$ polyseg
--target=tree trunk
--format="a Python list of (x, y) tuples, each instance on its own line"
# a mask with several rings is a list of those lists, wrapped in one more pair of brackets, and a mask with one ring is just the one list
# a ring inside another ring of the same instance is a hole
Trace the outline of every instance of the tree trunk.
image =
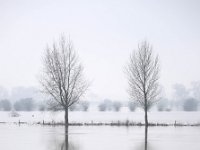
[(68, 134), (68, 109), (65, 109), (65, 134), (69, 135)]
[(147, 108), (145, 108), (145, 127), (148, 127), (148, 119)]
[(148, 111), (147, 101), (146, 94), (144, 94), (145, 96), (144, 101), (145, 99), (145, 110), (144, 108), (145, 114), (145, 127), (148, 127), (148, 118), (147, 109)]
[(147, 145), (148, 131), (148, 110), (147, 112), (148, 109), (146, 95), (145, 98), (145, 150), (147, 150)]

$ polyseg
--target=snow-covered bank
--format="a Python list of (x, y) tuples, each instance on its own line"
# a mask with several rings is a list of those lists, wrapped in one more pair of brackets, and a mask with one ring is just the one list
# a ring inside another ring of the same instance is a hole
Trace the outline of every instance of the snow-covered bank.
[[(131, 122), (139, 122), (143, 123), (144, 121), (144, 113), (142, 112), (69, 112), (69, 122), (78, 122), (82, 123), (99, 122), (107, 123), (120, 121), (122, 122), (126, 122), (124, 121), (128, 120)], [(18, 112), (20, 116), (18, 117), (12, 117), (10, 116), (10, 112), (2, 112), (4, 111), (0, 112), (0, 122), (19, 122), (17, 121), (32, 123), (46, 121), (44, 122), (49, 122), (53, 121), (58, 122), (63, 122), (64, 120), (64, 112), (41, 112), (37, 111), (29, 112)], [(156, 123), (174, 123), (175, 121), (178, 123), (186, 123), (184, 124), (190, 123), (188, 124), (196, 123), (200, 123), (200, 112), (183, 112), (179, 111), (177, 112), (149, 112), (149, 122)]]

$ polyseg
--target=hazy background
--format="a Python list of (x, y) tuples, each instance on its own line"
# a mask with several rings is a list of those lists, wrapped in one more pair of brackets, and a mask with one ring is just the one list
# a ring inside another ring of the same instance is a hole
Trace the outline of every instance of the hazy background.
[(174, 84), (178, 83), (182, 84), (188, 89), (192, 88), (190, 83), (194, 81), (199, 81), (200, 73), (199, 67), (200, 61), (199, 57), (200, 55), (200, 8), (199, 10), (200, 2), (197, 0), (178, 0), (158, 1), (154, 0), (148, 1), (140, 0), (136, 1), (132, 0), (103, 0), (99, 1), (95, 0), (72, 0), (74, 1), (66, 0), (41, 0), (0, 0), (0, 85), (3, 90), (7, 89), (13, 94), (13, 87), (38, 87), (38, 76), (42, 67), (42, 57), (45, 47), (58, 39), (61, 33), (70, 36), (85, 68), (85, 75), (92, 83), (87, 95), (87, 99), (97, 99), (108, 98), (116, 100), (121, 100), (128, 99), (128, 94), (126, 93), (127, 83), (123, 70), (129, 58), (130, 53), (137, 48), (137, 44), (143, 40), (148, 40), (153, 46), (154, 52), (159, 54), (161, 65), (161, 83), (165, 90), (166, 97), (170, 97), (173, 94)]

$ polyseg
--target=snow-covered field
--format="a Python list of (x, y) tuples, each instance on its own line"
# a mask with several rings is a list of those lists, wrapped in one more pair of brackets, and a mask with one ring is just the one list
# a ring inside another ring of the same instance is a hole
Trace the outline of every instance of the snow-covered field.
[[(142, 112), (97, 112), (99, 111), (91, 112), (81, 112), (83, 111), (78, 112), (74, 111), (76, 112), (69, 112), (69, 122), (73, 122), (88, 123), (92, 121), (95, 122), (101, 122), (105, 123), (115, 121), (125, 121), (127, 120), (135, 122), (144, 122), (144, 113)], [(36, 111), (32, 112), (18, 112), (20, 116), (18, 117), (12, 117), (10, 116), (10, 112), (0, 112), (0, 122), (9, 122), (9, 123), (21, 121), (22, 122), (34, 123), (38, 122), (42, 122), (43, 120), (46, 122), (52, 122), (50, 121), (60, 122), (64, 121), (64, 112), (43, 112)], [(149, 122), (158, 123), (172, 123), (176, 122), (185, 123), (200, 123), (200, 112), (186, 112), (179, 111), (175, 112), (149, 112)]]

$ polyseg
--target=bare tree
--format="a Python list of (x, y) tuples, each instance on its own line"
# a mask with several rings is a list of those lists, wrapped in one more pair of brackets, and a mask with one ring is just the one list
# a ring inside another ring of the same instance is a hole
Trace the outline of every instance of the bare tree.
[(115, 101), (112, 103), (114, 111), (118, 112), (119, 111), (120, 111), (121, 106), (122, 108), (122, 103), (118, 101)]
[(80, 104), (83, 111), (88, 111), (90, 103), (87, 101), (82, 101)]
[(127, 78), (128, 78), (129, 89), (128, 91), (131, 98), (131, 99), (135, 101), (139, 107), (143, 108), (145, 112), (145, 125), (147, 128), (148, 124), (148, 119), (147, 112), (154, 103), (158, 100), (159, 90), (159, 86), (158, 82), (159, 78), (159, 67), (158, 56), (154, 57), (152, 53), (152, 47), (145, 41), (138, 45), (138, 50), (131, 55), (129, 63), (126, 69)]
[(68, 131), (68, 108), (78, 102), (80, 98), (86, 91), (88, 87), (88, 83), (84, 80), (83, 75), (83, 68), (79, 61), (76, 53), (70, 40), (66, 40), (64, 36), (61, 36), (61, 37), (58, 43), (53, 43), (52, 47), (51, 48), (47, 47), (46, 52), (44, 56), (43, 73), (40, 82), (43, 88), (43, 92), (44, 92), (50, 96), (49, 107), (55, 110), (59, 110), (61, 109), (65, 111), (65, 126), (66, 134)]
[(131, 112), (135, 111), (136, 107), (136, 106), (135, 102), (131, 101), (129, 102), (128, 103), (128, 107)]

